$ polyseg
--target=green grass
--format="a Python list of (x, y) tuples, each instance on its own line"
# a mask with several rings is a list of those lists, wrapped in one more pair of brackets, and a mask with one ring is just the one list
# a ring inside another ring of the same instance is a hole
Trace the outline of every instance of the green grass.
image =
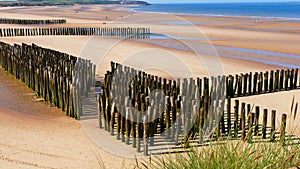
[(229, 141), (215, 145), (210, 145), (205, 147), (199, 148), (192, 148), (190, 152), (184, 153), (170, 154), (168, 155), (155, 157), (153, 160), (144, 161), (137, 164), (137, 168), (154, 168), (177, 169), (228, 169), (254, 169), (265, 169), (284, 168), (288, 168), (300, 166), (300, 152), (299, 141), (294, 141), (290, 139), (286, 142), (291, 146), (284, 146), (280, 143), (254, 143), (250, 144), (240, 141)]

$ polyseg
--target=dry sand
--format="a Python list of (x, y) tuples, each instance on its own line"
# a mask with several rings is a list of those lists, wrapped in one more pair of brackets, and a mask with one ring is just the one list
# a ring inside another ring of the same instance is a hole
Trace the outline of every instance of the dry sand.
[[(102, 168), (102, 162), (109, 168), (122, 168), (124, 163), (123, 158), (115, 156), (105, 151), (97, 146), (90, 140), (82, 129), (78, 121), (65, 116), (64, 112), (47, 104), (35, 101), (34, 93), (20, 81), (16, 80), (13, 76), (9, 75), (0, 68), (0, 112), (1, 116), (0, 121), (0, 168), (6, 169), (11, 168)], [(125, 165), (129, 167), (134, 160), (126, 159)]]
[[(227, 54), (235, 54), (231, 51), (218, 51), (221, 55), (204, 54), (199, 58), (195, 53), (157, 45), (161, 43), (181, 44), (186, 43), (191, 45), (195, 43), (202, 44), (201, 48), (211, 52), (215, 52), (211, 45), (254, 49), (300, 55), (299, 45), (300, 41), (299, 31), (292, 31), (278, 28), (299, 28), (299, 22), (292, 22), (285, 20), (265, 20), (256, 24), (254, 19), (235, 17), (179, 16), (161, 15), (155, 14), (151, 15), (130, 13), (120, 7), (104, 6), (68, 6), (66, 7), (32, 7), (0, 8), (0, 17), (45, 19), (50, 18), (66, 18), (68, 24), (54, 26), (94, 26), (103, 27), (104, 22), (111, 26), (141, 26), (150, 27), (152, 32), (180, 37), (199, 38), (211, 38), (211, 41), (190, 39), (186, 40), (162, 39), (150, 39), (157, 44), (150, 44), (147, 40), (140, 42), (129, 40), (122, 40), (113, 38), (66, 36), (54, 37), (50, 36), (38, 37), (17, 37), (1, 38), (1, 41), (12, 43), (31, 43), (90, 59), (99, 66), (98, 72), (101, 76), (109, 67), (109, 62), (112, 60), (141, 69), (145, 69), (150, 73), (173, 77), (200, 76), (218, 74), (233, 74), (252, 71), (263, 71), (282, 68), (280, 67), (251, 61), (232, 58), (221, 57)], [(95, 145), (85, 134), (77, 121), (66, 117), (56, 109), (44, 104), (34, 102), (31, 90), (25, 90), (24, 84), (14, 81), (7, 81), (7, 75), (1, 74), (0, 79), (1, 100), (0, 105), (1, 122), (0, 126), (1, 130), (0, 149), (0, 166), (15, 168), (47, 167), (54, 168), (99, 168), (97, 156), (102, 158), (105, 164), (110, 168), (122, 167), (122, 158), (111, 155)], [(289, 113), (291, 100), (294, 95), (296, 101), (300, 102), (300, 94), (297, 90), (278, 94), (270, 94), (262, 96), (256, 96), (240, 99), (249, 103), (276, 110)], [(294, 63), (299, 65), (300, 58), (289, 59), (273, 56), (263, 56), (270, 60), (275, 60), (281, 63), (289, 64)], [(246, 54), (250, 58), (260, 58), (260, 54)], [(20, 27), (17, 25), (1, 25), (1, 27)], [(299, 115), (294, 123), (299, 127)], [(170, 20), (174, 23), (162, 23), (164, 20)], [(186, 21), (196, 24), (192, 25), (186, 25)], [(300, 134), (298, 127), (295, 133)], [(201, 22), (207, 22), (207, 24), (197, 24)], [(19, 90), (13, 89), (13, 87), (21, 88)], [(179, 20), (185, 24), (178, 24)], [(169, 76), (166, 72), (173, 72)], [(182, 62), (187, 67), (181, 66)], [(152, 69), (157, 67), (161, 69)]]

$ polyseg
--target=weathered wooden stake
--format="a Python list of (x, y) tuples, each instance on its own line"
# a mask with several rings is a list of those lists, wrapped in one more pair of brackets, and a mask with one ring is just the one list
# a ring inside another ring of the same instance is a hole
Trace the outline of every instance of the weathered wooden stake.
[(262, 138), (265, 139), (266, 139), (267, 124), (268, 110), (269, 109), (264, 109), (263, 119), (262, 130)]
[(241, 136), (241, 138), (244, 142), (246, 135), (246, 124), (245, 119), (246, 107), (246, 103), (242, 103), (241, 112), (241, 127), (242, 131)]
[(284, 146), (285, 144), (285, 139), (286, 125), (287, 115), (286, 114), (282, 114), (282, 119), (280, 133), (280, 141)]
[(238, 127), (239, 119), (238, 115), (239, 107), (239, 100), (235, 100), (234, 113), (234, 134), (237, 139), (238, 136), (238, 132), (239, 128)]
[(271, 130), (270, 141), (273, 142), (275, 141), (275, 130), (276, 116), (276, 111), (274, 110), (272, 110), (271, 123)]

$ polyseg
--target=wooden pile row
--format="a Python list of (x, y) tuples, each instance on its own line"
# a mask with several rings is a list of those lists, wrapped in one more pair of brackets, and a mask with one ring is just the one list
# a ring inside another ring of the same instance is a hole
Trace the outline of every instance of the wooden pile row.
[[(201, 143), (206, 140), (217, 139), (221, 137), (240, 137), (244, 140), (251, 140), (252, 136), (251, 127), (255, 126), (252, 132), (257, 133), (259, 124), (257, 114), (252, 115), (252, 113), (245, 115), (244, 103), (240, 112), (238, 102), (236, 101), (234, 112), (231, 112), (231, 97), (226, 95), (229, 89), (228, 84), (229, 77), (221, 76), (217, 77), (198, 79), (169, 80), (155, 76), (118, 64), (111, 62), (111, 71), (106, 72), (105, 81), (104, 92), (98, 101), (100, 106), (99, 117), (99, 125), (101, 129), (104, 123), (104, 129), (111, 133), (111, 135), (116, 135), (117, 139), (127, 144), (131, 144), (139, 152), (143, 151), (148, 156), (148, 146), (154, 146), (155, 138), (160, 138), (162, 137), (171, 141), (176, 145), (181, 143), (188, 147), (191, 138), (196, 139)], [(263, 129), (262, 134), (265, 138), (267, 130)], [(271, 137), (274, 130), (270, 131), (268, 137)], [(294, 72), (299, 70), (285, 70), (288, 72)], [(250, 132), (250, 137), (244, 134)], [(257, 107), (255, 111), (259, 111)], [(249, 120), (246, 123), (245, 119)], [(251, 123), (249, 118), (253, 121)]]
[(16, 19), (4, 18), (0, 18), (0, 24), (15, 24), (28, 25), (32, 24), (39, 25), (58, 24), (62, 24), (66, 23), (66, 20), (64, 19), (59, 19), (43, 20), (38, 20), (22, 19)]
[[(117, 138), (129, 145), (131, 137), (133, 147), (136, 147), (139, 153), (141, 149), (142, 138), (147, 139), (144, 143), (144, 149), (147, 149), (148, 144), (154, 146), (154, 137), (157, 133), (163, 135), (177, 143), (183, 138), (187, 140), (190, 134), (190, 130), (193, 126), (194, 121), (191, 119), (196, 119), (199, 114), (193, 114), (199, 112), (200, 107), (205, 107), (202, 112), (207, 114), (209, 110), (209, 81), (206, 77), (203, 82), (199, 79), (196, 81), (192, 79), (185, 79), (181, 82), (180, 80), (168, 80), (129, 68), (112, 62), (111, 66), (112, 70), (105, 75), (105, 86), (103, 95), (99, 100), (102, 109), (99, 121), (100, 127), (102, 127), (102, 116), (104, 120), (104, 128), (113, 135), (116, 133)], [(149, 152), (143, 151), (147, 154)]]
[[(272, 142), (274, 142), (276, 138), (276, 135), (278, 135), (280, 139), (279, 140), (284, 144), (286, 133), (286, 128), (287, 118), (292, 119), (290, 120), (295, 120), (297, 114), (297, 107), (295, 111), (290, 113), (290, 117), (284, 113), (282, 114), (280, 126), (276, 127), (276, 117), (277, 115), (276, 110), (263, 109), (258, 106), (252, 107), (252, 105), (244, 103), (243, 101), (241, 105), (239, 100), (234, 100), (233, 113), (228, 114), (227, 112), (232, 112), (231, 106), (232, 104), (230, 98), (228, 100), (227, 110), (224, 115), (227, 122), (227, 124), (232, 124), (226, 126), (226, 131), (228, 135), (233, 137), (240, 138), (245, 141), (252, 142), (256, 138), (263, 139), (267, 139)], [(268, 119), (271, 119), (270, 126), (268, 126)], [(261, 120), (259, 119), (262, 113), (264, 118)], [(271, 111), (271, 116), (270, 114)]]
[(86, 60), (81, 58), (78, 58), (74, 68), (73, 75), (73, 99), (75, 112), (78, 112), (76, 113), (78, 121), (83, 114), (83, 100), (88, 97), (89, 93), (94, 86), (95, 82), (96, 65), (93, 64), (90, 60)]
[(148, 38), (150, 35), (150, 29), (148, 28), (99, 28), (80, 28), (76, 27), (76, 28), (65, 27), (63, 28), (1, 28), (0, 31), (0, 37), (22, 36), (38, 36), (59, 35), (69, 35), (96, 36), (113, 36), (117, 37), (134, 38)]
[[(94, 75), (95, 69), (90, 69), (89, 66), (91, 65), (90, 61), (84, 60), (65, 53), (60, 52), (53, 50), (40, 47), (33, 44), (29, 45), (24, 44), (20, 45), (16, 44), (12, 46), (6, 43), (0, 42), (0, 64), (5, 70), (14, 75), (16, 78), (21, 80), (28, 85), (28, 87), (37, 92), (37, 95), (43, 98), (43, 100), (51, 103), (65, 111), (68, 116), (75, 118), (79, 118), (78, 113), (80, 110), (78, 104), (78, 100), (80, 100), (84, 93), (88, 92), (89, 85), (84, 88), (78, 87), (79, 85), (83, 86), (87, 84), (94, 83), (90, 80)], [(78, 80), (77, 76), (80, 76), (87, 80), (82, 82)], [(88, 74), (88, 79), (84, 76)]]
[(259, 94), (276, 92), (286, 90), (292, 90), (297, 88), (298, 78), (298, 69), (289, 69), (285, 70), (280, 70), (263, 72), (257, 73), (259, 72), (252, 73), (252, 72), (244, 74), (236, 75), (235, 77), (231, 75), (227, 77), (227, 87), (228, 85), (227, 95), (231, 97), (232, 98), (234, 97), (247, 96)]

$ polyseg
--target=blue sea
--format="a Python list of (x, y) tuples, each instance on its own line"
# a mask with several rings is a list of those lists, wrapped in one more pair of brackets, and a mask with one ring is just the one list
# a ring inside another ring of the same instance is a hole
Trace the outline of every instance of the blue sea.
[[(191, 4), (155, 4), (148, 6), (141, 6), (129, 7), (133, 11), (155, 13), (163, 13), (182, 14), (195, 15), (218, 16), (241, 16), (250, 17), (250, 19), (272, 19), (277, 18), (282, 19), (286, 19), (297, 22), (300, 22), (300, 2), (281, 2), (279, 3), (213, 3)], [(235, 58), (252, 61), (289, 68), (299, 68), (299, 62), (300, 56), (291, 54), (268, 51), (243, 48), (238, 48), (219, 46), (214, 46), (214, 47), (222, 57)], [(150, 43), (170, 48), (189, 51), (190, 49), (183, 46), (177, 45), (167, 41), (156, 41), (151, 39), (169, 39), (170, 37), (158, 34), (152, 34), (150, 37), (151, 40), (140, 40)], [(170, 25), (181, 25), (185, 22), (177, 21), (166, 21), (157, 21), (157, 23), (163, 22), (162, 23)], [(176, 37), (177, 39), (189, 41), (190, 40), (204, 41), (208, 39), (202, 39), (187, 37)], [(299, 30), (300, 28), (267, 28), (266, 31), (279, 31), (285, 29), (290, 30), (294, 29)], [(275, 58), (284, 58), (296, 60), (294, 63), (272, 60)], [(192, 23), (195, 24), (209, 24), (201, 21), (201, 23)], [(202, 54), (209, 54), (204, 51), (199, 52)], [(209, 39), (212, 40), (220, 40), (218, 39)], [(252, 57), (254, 56), (262, 56), (260, 57)], [(261, 28), (260, 31), (264, 31)]]
[(131, 7), (132, 11), (147, 12), (166, 13), (189, 14), (196, 15), (194, 14), (210, 15), (214, 15), (237, 16), (252, 16), (259, 17), (284, 18), (295, 19), (300, 20), (300, 2), (281, 2), (277, 3), (213, 3), (191, 4), (155, 4), (148, 6), (141, 6)]

